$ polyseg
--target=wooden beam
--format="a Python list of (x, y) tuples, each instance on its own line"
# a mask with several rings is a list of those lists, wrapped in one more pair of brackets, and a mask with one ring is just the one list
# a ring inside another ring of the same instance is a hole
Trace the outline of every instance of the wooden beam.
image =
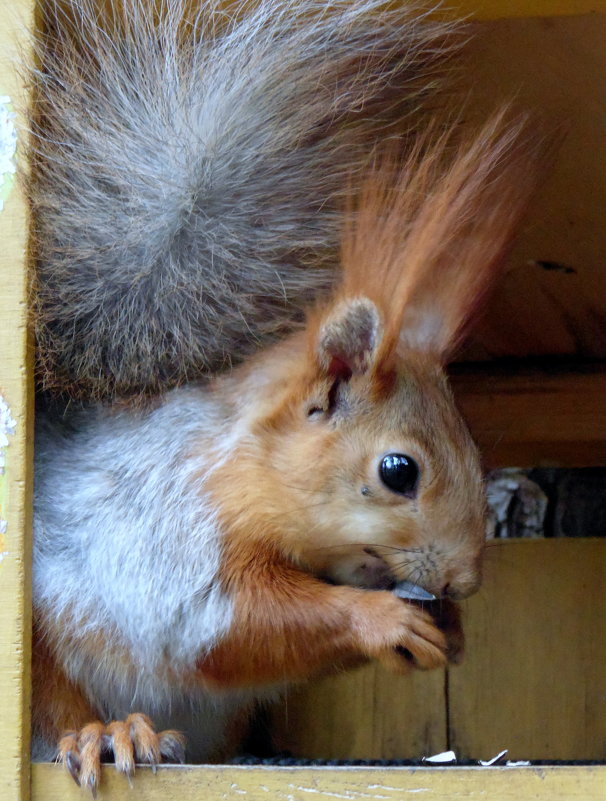
[[(606, 801), (606, 766), (515, 768), (367, 768), (359, 767), (327, 768), (235, 767), (229, 766), (207, 767), (161, 767), (155, 775), (148, 768), (138, 768), (131, 788), (124, 776), (118, 776), (111, 765), (103, 769), (102, 785), (97, 797), (98, 801), (131, 801), (135, 797), (149, 801), (173, 799), (180, 801), (221, 801), (238, 798), (248, 801), (333, 801), (340, 798), (355, 801), (447, 801), (462, 799), (469, 801), (519, 801), (526, 798), (535, 801)], [(83, 793), (60, 766), (49, 764), (33, 765), (32, 801), (82, 801)]]
[(470, 426), (473, 436), (480, 447), (487, 467), (514, 466), (524, 467), (541, 466), (606, 466), (606, 365), (595, 365), (573, 369), (489, 368), (470, 366), (453, 371), (452, 382), (459, 407)]
[[(0, 713), (3, 742), (0, 752), (0, 797), (5, 801), (25, 801), (29, 796), (29, 724), (31, 621), (31, 577), (32, 407), (31, 375), (26, 322), (28, 290), (26, 268), (26, 217), (25, 204), (13, 176), (5, 172), (0, 177), (0, 196), (4, 207), (0, 214), (0, 453), (5, 466), (0, 472), (0, 544)], [(18, 122), (12, 115), (24, 106), (23, 92), (15, 70), (27, 42), (27, 30), (33, 6), (28, 0), (13, 0), (3, 5), (0, 29), (0, 109), (4, 122), (3, 130)]]
[[(606, 231), (601, 210), (606, 207), (606, 160), (601, 158), (606, 127), (606, 13), (545, 18), (501, 19), (472, 26), (473, 32), (457, 69), (460, 90), (465, 101), (464, 119), (475, 129), (484, 122), (489, 110), (513, 100), (516, 113), (527, 114), (537, 136), (549, 138), (549, 131), (558, 129), (563, 136), (543, 177), (540, 188), (530, 204), (507, 261), (507, 267), (467, 344), (465, 361), (510, 357), (521, 358), (561, 354), (573, 359), (606, 360)], [(520, 3), (528, 14), (539, 5), (548, 15), (551, 3)], [(519, 4), (498, 4), (504, 11)], [(570, 8), (581, 9), (582, 4), (570, 4)]]

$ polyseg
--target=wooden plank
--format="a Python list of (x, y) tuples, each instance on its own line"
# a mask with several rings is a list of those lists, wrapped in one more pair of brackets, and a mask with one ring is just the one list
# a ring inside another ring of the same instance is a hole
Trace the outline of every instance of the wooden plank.
[[(488, 110), (513, 99), (517, 110), (530, 114), (537, 129), (548, 132), (556, 126), (566, 131), (545, 181), (527, 213), (523, 228), (508, 261), (509, 271), (498, 288), (468, 349), (466, 360), (477, 361), (487, 357), (515, 356), (520, 357), (559, 354), (596, 359), (606, 359), (606, 233), (602, 211), (606, 204), (606, 159), (602, 158), (606, 131), (606, 47), (606, 14), (538, 19), (504, 19), (478, 24), (466, 52), (467, 63), (460, 69), (463, 98), (466, 102), (465, 119), (476, 124), (485, 119)], [(548, 3), (521, 3), (528, 13)]]
[(441, 672), (396, 678), (375, 667), (314, 682), (290, 695), (274, 716), (277, 748), (290, 750), (297, 757), (338, 759), (417, 758), (451, 747), (461, 758), (486, 759), (507, 747), (513, 759), (600, 760), (606, 755), (606, 612), (602, 597), (606, 579), (606, 539), (562, 539), (494, 541), (487, 553), (484, 585), (479, 594), (465, 603), (466, 657), (462, 665), (448, 670), (448, 737), (444, 736), (443, 725), (446, 703)]
[[(575, 767), (571, 766), (535, 768), (428, 768), (418, 769), (384, 768), (281, 768), (205, 767), (161, 767), (155, 775), (147, 768), (139, 768), (133, 782), (136, 789), (131, 788), (124, 777), (117, 775), (111, 766), (103, 770), (102, 785), (97, 797), (98, 801), (130, 801), (135, 798), (145, 801), (165, 801), (170, 798), (186, 801), (222, 801), (228, 798), (240, 798), (252, 801), (333, 801), (338, 798), (353, 801), (403, 801), (407, 799), (429, 801), (519, 801), (526, 798), (535, 801), (606, 801), (606, 766)], [(83, 793), (59, 766), (48, 764), (33, 765), (32, 801), (82, 801)]]
[(514, 466), (524, 467), (541, 466), (560, 466), (573, 467), (606, 465), (606, 367), (597, 365), (584, 368), (551, 370), (523, 368), (494, 369), (470, 365), (451, 376), (459, 408), (470, 425), (473, 436), (480, 447), (487, 467)]
[[(3, 180), (2, 195), (5, 207), (0, 213), (0, 396), (7, 405), (4, 409), (4, 427), (13, 430), (4, 441), (5, 474), (0, 479), (0, 516), (4, 521), (0, 535), (0, 720), (4, 740), (0, 754), (0, 797), (5, 801), (23, 801), (29, 797), (29, 663), (31, 628), (30, 555), (31, 479), (31, 397), (27, 353), (26, 308), (27, 289), (25, 264), (26, 238), (25, 205), (13, 180)], [(10, 109), (23, 108), (23, 95), (14, 69), (20, 55), (17, 48), (26, 46), (26, 29), (32, 9), (29, 0), (12, 0), (11, 5), (3, 4), (0, 31), (0, 97), (10, 99)], [(5, 114), (7, 107), (5, 99), (2, 103)]]
[(324, 678), (299, 689), (291, 689), (285, 699), (275, 706), (272, 723), (275, 745), (279, 751), (287, 751), (305, 758), (342, 759), (382, 759), (415, 758), (446, 750), (447, 737), (444, 670), (425, 673), (413, 672), (406, 676), (394, 676), (377, 665), (370, 665), (353, 672)]
[(484, 586), (478, 595), (465, 602), (465, 627), (467, 639), (467, 657), (464, 664), (449, 672), (450, 745), (460, 756), (486, 757), (508, 747), (512, 759), (605, 759), (606, 751), (606, 604), (603, 597), (606, 584), (606, 539), (584, 540), (565, 539), (506, 541), (489, 551)]

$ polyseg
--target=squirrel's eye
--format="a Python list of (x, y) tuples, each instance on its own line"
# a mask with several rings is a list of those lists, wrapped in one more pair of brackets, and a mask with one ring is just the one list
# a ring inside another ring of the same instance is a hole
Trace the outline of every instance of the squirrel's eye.
[(417, 489), (419, 474), (419, 469), (417, 464), (414, 459), (404, 454), (396, 453), (390, 453), (383, 458), (380, 464), (379, 470), (379, 474), (382, 481), (388, 488), (395, 492), (411, 497), (415, 495)]

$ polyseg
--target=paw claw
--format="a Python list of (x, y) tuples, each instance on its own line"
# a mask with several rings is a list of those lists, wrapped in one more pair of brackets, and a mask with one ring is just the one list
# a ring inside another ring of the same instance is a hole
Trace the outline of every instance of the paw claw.
[(134, 749), (137, 761), (151, 765), (154, 770), (156, 765), (161, 761), (161, 757), (159, 741), (159, 735), (155, 732), (151, 720), (145, 715), (141, 713), (135, 713), (128, 716), (125, 722), (130, 730), (130, 736)]
[(160, 749), (161, 756), (169, 762), (181, 764), (185, 763), (185, 739), (181, 733), (173, 730), (167, 730), (159, 733)]
[(95, 799), (99, 782), (102, 755), (113, 754), (116, 770), (124, 775), (131, 786), (135, 767), (135, 759), (149, 764), (155, 773), (157, 764), (164, 760), (183, 762), (185, 741), (182, 735), (175, 731), (155, 732), (151, 720), (143, 714), (137, 713), (128, 716), (125, 721), (114, 721), (107, 725), (97, 721), (84, 727), (78, 732), (67, 732), (60, 740), (58, 757), (78, 785), (89, 790)]
[(78, 786), (80, 786), (80, 780), (79, 776), (81, 767), (81, 762), (78, 754), (73, 751), (69, 751), (63, 758), (64, 764), (71, 776)]

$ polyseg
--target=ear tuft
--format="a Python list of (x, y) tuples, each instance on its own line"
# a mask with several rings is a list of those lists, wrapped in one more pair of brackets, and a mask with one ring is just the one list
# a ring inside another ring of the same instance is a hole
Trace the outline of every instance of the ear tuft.
[(372, 364), (381, 338), (382, 328), (381, 320), (377, 307), (368, 298), (357, 298), (339, 303), (320, 328), (317, 349), (320, 366), (332, 376), (346, 380), (352, 375), (366, 372)]
[(487, 298), (502, 273), (518, 226), (549, 162), (557, 140), (545, 142), (528, 119), (512, 117), (507, 106), (493, 114), (480, 130), (472, 131), (455, 123), (445, 128), (437, 126), (417, 138), (409, 152), (385, 151), (365, 180), (349, 227), (345, 232), (342, 251), (344, 295), (372, 297), (381, 313), (384, 326), (383, 342), (376, 361), (385, 362), (395, 355), (415, 351), (446, 362), (465, 336), (477, 313), (486, 309)]

